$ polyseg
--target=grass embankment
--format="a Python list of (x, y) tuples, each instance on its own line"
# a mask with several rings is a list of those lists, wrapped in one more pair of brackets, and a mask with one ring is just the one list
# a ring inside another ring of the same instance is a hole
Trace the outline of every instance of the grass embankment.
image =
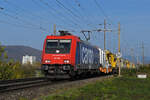
[(95, 83), (91, 83), (83, 87), (81, 87), (77, 88), (77, 87), (69, 89), (70, 90), (63, 90), (59, 93), (55, 93), (45, 97), (43, 97), (43, 100), (150, 100), (150, 80), (149, 76), (147, 79), (140, 79), (136, 78), (136, 74), (139, 73), (145, 73), (149, 75), (150, 75), (150, 69), (149, 67), (145, 67), (137, 70), (136, 69), (124, 70), (122, 72), (123, 76), (118, 78), (119, 77), (117, 77), (110, 79), (102, 81), (98, 81)]

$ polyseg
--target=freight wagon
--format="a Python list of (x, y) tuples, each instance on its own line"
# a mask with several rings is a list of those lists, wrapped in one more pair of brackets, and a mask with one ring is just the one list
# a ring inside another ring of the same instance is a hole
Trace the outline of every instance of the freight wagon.
[(100, 63), (101, 67), (100, 68), (100, 72), (104, 73), (105, 74), (113, 73), (117, 73), (118, 71), (117, 61), (120, 59), (117, 59), (116, 55), (107, 50), (105, 50), (105, 51), (100, 48), (99, 49)]

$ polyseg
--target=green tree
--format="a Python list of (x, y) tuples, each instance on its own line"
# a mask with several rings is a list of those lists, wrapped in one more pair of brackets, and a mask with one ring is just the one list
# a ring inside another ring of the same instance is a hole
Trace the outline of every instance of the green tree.
[(40, 65), (40, 62), (33, 63), (35, 64), (33, 65), (29, 64), (25, 65), (21, 65), (21, 63), (17, 61), (12, 60), (14, 59), (8, 60), (7, 52), (6, 54), (5, 49), (5, 47), (0, 44), (0, 80), (14, 79), (32, 77), (36, 74), (36, 68), (37, 70)]
[(18, 62), (16, 62), (12, 59), (8, 61), (8, 57), (6, 52), (5, 51), (5, 47), (0, 44), (0, 79), (3, 80), (10, 79), (21, 78), (21, 74), (22, 75), (21, 71), (19, 71), (20, 69), (19, 66), (20, 68), (20, 63)]
[(0, 62), (1, 62), (7, 59), (8, 57), (6, 52), (5, 51), (5, 47), (1, 45), (1, 42), (0, 44)]

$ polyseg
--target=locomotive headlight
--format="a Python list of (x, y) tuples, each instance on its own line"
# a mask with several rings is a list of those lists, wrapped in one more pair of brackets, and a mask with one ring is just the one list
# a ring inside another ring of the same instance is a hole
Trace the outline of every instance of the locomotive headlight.
[(49, 60), (45, 60), (45, 63), (50, 63), (52, 61)]
[(64, 60), (64, 63), (69, 63), (71, 61), (68, 60)]

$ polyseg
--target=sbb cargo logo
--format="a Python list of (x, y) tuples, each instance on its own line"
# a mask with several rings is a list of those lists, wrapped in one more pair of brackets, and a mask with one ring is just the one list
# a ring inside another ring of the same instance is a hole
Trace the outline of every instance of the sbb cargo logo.
[(94, 51), (85, 47), (82, 47), (81, 52), (81, 60), (83, 64), (93, 64), (94, 60), (94, 54), (93, 56), (94, 53), (92, 52)]

